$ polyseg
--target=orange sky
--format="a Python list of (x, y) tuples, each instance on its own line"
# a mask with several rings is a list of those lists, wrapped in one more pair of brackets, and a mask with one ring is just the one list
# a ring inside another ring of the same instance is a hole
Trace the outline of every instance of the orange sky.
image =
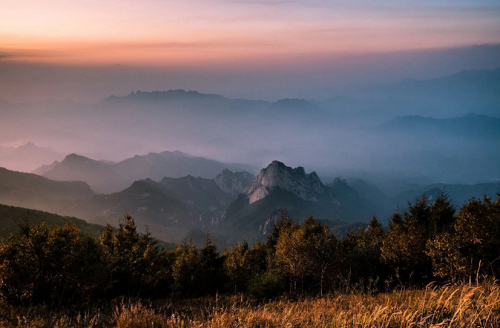
[(217, 63), (232, 63), (236, 64), (275, 62), (302, 56), (334, 56), (355, 53), (387, 52), (400, 50), (440, 48), (489, 43), (500, 43), (500, 5), (492, 1), (440, 1), (438, 5), (430, 1), (381, 1), (374, 5), (372, 1), (344, 1), (304, 0), (300, 1), (190, 0), (185, 1), (151, 0), (142, 1), (122, 0), (89, 0), (85, 1), (51, 0), (23, 1), (0, 0), (0, 58), (4, 61), (39, 62), (55, 64), (89, 65), (96, 64), (122, 64), (142, 66), (166, 66), (175, 65), (197, 67)]

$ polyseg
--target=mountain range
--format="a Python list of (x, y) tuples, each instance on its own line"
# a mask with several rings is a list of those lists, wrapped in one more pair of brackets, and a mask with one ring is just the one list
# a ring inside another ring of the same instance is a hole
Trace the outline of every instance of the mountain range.
[(17, 147), (0, 147), (0, 167), (19, 171), (30, 172), (42, 165), (64, 158), (64, 155), (49, 147), (41, 147), (37, 146), (31, 142), (25, 144)]
[[(110, 223), (116, 226), (123, 215), (129, 213), (135, 218), (141, 231), (149, 230), (158, 239), (174, 242), (191, 239), (196, 243), (203, 243), (205, 232), (210, 231), (214, 240), (220, 244), (231, 244), (244, 239), (253, 242), (265, 238), (274, 223), (284, 211), (293, 218), (300, 221), (311, 215), (327, 223), (339, 235), (360, 227), (376, 213), (384, 222), (396, 208), (404, 209), (408, 201), (412, 202), (425, 194), (431, 200), (444, 191), (448, 193), (454, 205), (458, 206), (471, 197), (480, 197), (486, 193), (491, 196), (500, 191), (499, 184), (459, 185), (448, 184), (410, 185), (402, 192), (390, 197), (385, 194), (375, 185), (365, 180), (336, 178), (326, 185), (315, 172), (306, 173), (303, 167), (292, 168), (279, 161), (273, 161), (256, 176), (244, 171), (234, 172), (224, 167), (214, 178), (205, 178), (188, 175), (176, 178), (166, 177), (155, 180), (148, 178), (134, 181), (126, 188), (117, 192), (96, 195), (86, 182), (57, 181), (32, 174), (0, 169), (0, 203), (10, 205), (42, 210), (83, 219), (89, 222), (100, 224)], [(89, 167), (107, 167), (116, 163), (89, 161)], [(168, 153), (185, 158), (195, 158), (184, 154)], [(87, 165), (81, 157), (76, 157), (81, 165)], [(198, 169), (197, 165), (183, 169)]]
[[(115, 162), (106, 164), (113, 169), (96, 168), (96, 172), (108, 173), (75, 175), (72, 168), (56, 174), (55, 166), (64, 158), (48, 158), (36, 166), (47, 165), (35, 173), (45, 175), (52, 171), (51, 178), (61, 180), (72, 179), (85, 180), (97, 192), (106, 193), (117, 192), (131, 185), (132, 181), (148, 178), (158, 181), (164, 177), (180, 177), (190, 174), (212, 179), (227, 166), (219, 166), (209, 173), (184, 170), (174, 174), (163, 172), (155, 176), (156, 169), (128, 178), (120, 168), (124, 159), (148, 152), (157, 154), (166, 149), (177, 149), (206, 158), (217, 158), (223, 163), (246, 163), (260, 169), (276, 159), (294, 166), (304, 166), (332, 179), (341, 171), (351, 170), (345, 177), (357, 177), (352, 172), (366, 171), (376, 175), (387, 171), (422, 177), (432, 182), (462, 183), (469, 184), (492, 181), (498, 177), (500, 159), (495, 149), (499, 148), (498, 123), (500, 108), (500, 99), (495, 91), (500, 82), (497, 70), (467, 71), (437, 79), (421, 80), (406, 80), (382, 86), (345, 90), (328, 100), (284, 99), (269, 101), (245, 99), (233, 99), (219, 95), (194, 91), (176, 90), (144, 92), (135, 92), (122, 96), (113, 96), (99, 102), (89, 104), (58, 101), (47, 101), (15, 105), (15, 111), (8, 105), (0, 105), (2, 116), (0, 139), (5, 144), (13, 144), (22, 130), (22, 139), (53, 147), (58, 153), (82, 155), (89, 159), (105, 159)], [(259, 169), (244, 167), (228, 167), (232, 172), (245, 171), (257, 174)], [(31, 161), (18, 160), (18, 167), (2, 165), (17, 170)]]
[(46, 177), (57, 181), (77, 180), (84, 181), (89, 184), (94, 191), (101, 193), (110, 193), (119, 191), (131, 185), (134, 181), (149, 178), (156, 181), (166, 177), (176, 178), (190, 175), (206, 178), (213, 178), (224, 169), (236, 171), (255, 171), (254, 166), (232, 163), (223, 163), (201, 157), (196, 157), (177, 151), (166, 151), (159, 153), (151, 153), (142, 156), (138, 155), (119, 162), (99, 161), (75, 154), (67, 155), (62, 162), (55, 162), (49, 166), (44, 166), (34, 171)]

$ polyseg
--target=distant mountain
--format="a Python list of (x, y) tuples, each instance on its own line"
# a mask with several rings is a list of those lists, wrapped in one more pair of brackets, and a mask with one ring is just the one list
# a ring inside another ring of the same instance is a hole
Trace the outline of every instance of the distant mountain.
[(105, 99), (104, 102), (117, 102), (140, 101), (168, 101), (191, 100), (220, 100), (227, 99), (222, 96), (213, 94), (203, 94), (196, 91), (187, 91), (180, 89), (175, 90), (146, 92), (139, 91), (132, 92), (128, 95), (123, 97), (111, 96)]
[(223, 163), (201, 157), (197, 157), (176, 151), (172, 152), (167, 151), (160, 153), (151, 153), (141, 156), (136, 156), (117, 163), (98, 161), (74, 154), (68, 155), (62, 162), (57, 164), (51, 169), (42, 173), (42, 175), (51, 179), (63, 181), (68, 180), (79, 180), (87, 182), (95, 191), (106, 193), (119, 191), (131, 185), (134, 181), (149, 178), (157, 181), (165, 177), (177, 178), (189, 175), (205, 178), (215, 178), (222, 170), (227, 169), (234, 171), (255, 171), (254, 167), (248, 165), (232, 163)]
[(108, 97), (100, 104), (107, 108), (118, 107), (122, 112), (127, 108), (134, 108), (141, 104), (142, 110), (167, 113), (176, 113), (177, 116), (186, 116), (194, 113), (198, 116), (213, 119), (214, 115), (224, 115), (227, 119), (233, 117), (244, 117), (248, 119), (258, 119), (265, 115), (270, 118), (280, 118), (288, 121), (298, 118), (312, 120), (313, 118), (322, 114), (319, 107), (304, 99), (282, 99), (275, 102), (271, 102), (259, 100), (237, 99), (228, 98), (215, 94), (206, 94), (195, 91), (189, 91), (178, 89), (176, 90), (145, 92), (140, 91), (134, 92), (122, 97), (112, 96)]
[(361, 198), (356, 191), (350, 188), (345, 181), (338, 180), (331, 186), (327, 186), (322, 183), (315, 172), (306, 175), (304, 168), (300, 167), (294, 169), (274, 160), (269, 166), (261, 171), (245, 194), (241, 194), (235, 202), (228, 208), (223, 225), (226, 230), (243, 233), (243, 237), (249, 240), (260, 239), (269, 232), (273, 224), (279, 217), (282, 210), (286, 210), (288, 215), (298, 220), (304, 220), (309, 214), (329, 223), (330, 227), (345, 225), (345, 221), (350, 222), (368, 219), (371, 214), (368, 202)]
[(495, 69), (475, 70), (467, 70), (448, 76), (425, 80), (407, 79), (396, 84), (392, 84), (385, 86), (379, 88), (382, 90), (401, 95), (414, 95), (418, 94), (429, 95), (448, 95), (452, 94), (465, 96), (484, 95), (489, 94), (498, 96), (498, 91), (500, 88), (500, 68)]
[(246, 192), (255, 177), (251, 174), (247, 172), (240, 172), (232, 173), (229, 169), (225, 169), (214, 179), (217, 186), (226, 193), (231, 195), (233, 197), (237, 197), (241, 193)]
[(65, 207), (75, 200), (89, 197), (94, 194), (90, 187), (85, 182), (77, 181), (55, 181), (34, 174), (11, 171), (0, 167), (0, 203), (4, 204), (61, 213)]
[(47, 172), (51, 171), (54, 167), (60, 163), (59, 161), (55, 161), (50, 164), (47, 165), (43, 165), (34, 170), (32, 173), (39, 175), (43, 175)]
[(484, 115), (469, 114), (464, 116), (455, 118), (448, 118), (442, 119), (430, 117), (414, 116), (400, 116), (381, 126), (379, 131), (390, 132), (399, 132), (408, 134), (425, 133), (433, 133), (434, 135), (463, 136), (479, 138), (500, 138), (500, 118), (497, 118)]
[(451, 75), (438, 78), (425, 80), (407, 79), (383, 85), (369, 86), (349, 91), (336, 95), (325, 101), (318, 104), (320, 108), (331, 113), (329, 123), (339, 126), (356, 126), (372, 124), (380, 124), (396, 116), (403, 116), (416, 115), (437, 117), (441, 118), (462, 116), (472, 113), (500, 117), (500, 68), (488, 70), (470, 70)]
[(206, 179), (198, 177), (188, 176), (177, 178), (164, 178), (158, 182), (148, 179), (136, 181), (129, 187), (119, 192), (105, 195), (98, 195), (73, 202), (71, 207), (72, 215), (94, 222), (116, 224), (117, 220), (125, 213), (129, 213), (142, 225), (149, 225), (154, 227), (153, 234), (160, 239), (180, 242), (190, 230), (213, 231), (217, 230), (227, 208), (236, 197), (234, 188), (222, 189), (216, 181), (227, 181), (231, 179), (234, 186), (241, 186), (242, 190), (248, 188), (249, 180), (254, 177), (246, 172), (240, 172), (234, 173), (226, 169), (215, 179)]
[(302, 99), (295, 99), (285, 98), (287, 99), (282, 99), (275, 102), (271, 105), (271, 108), (289, 111), (292, 110), (302, 110), (307, 111), (314, 110), (318, 109), (318, 107), (310, 102), (306, 100)]
[(365, 199), (370, 200), (371, 203), (378, 204), (383, 204), (388, 200), (388, 196), (381, 190), (375, 185), (369, 182), (362, 179), (356, 178), (352, 178), (347, 181), (350, 187), (356, 191), (359, 195)]
[(439, 78), (424, 80), (407, 79), (400, 82), (364, 90), (371, 95), (377, 95), (378, 100), (373, 99), (378, 102), (383, 98), (386, 106), (393, 107), (397, 106), (406, 113), (425, 113), (425, 115), (431, 115), (443, 117), (450, 117), (473, 112), (473, 113), (498, 116), (500, 110), (500, 68), (489, 70), (470, 70)]
[(32, 143), (30, 142), (15, 148), (13, 147), (0, 147), (0, 167), (4, 167), (8, 169), (19, 171), (30, 172), (43, 164), (50, 163), (56, 160), (61, 160), (65, 156), (48, 147), (39, 147)]
[(458, 208), (470, 199), (475, 198), (481, 199), (485, 196), (491, 197), (494, 200), (500, 191), (500, 182), (495, 183), (484, 183), (472, 185), (454, 184), (436, 184), (428, 185), (404, 191), (389, 200), (395, 206), (399, 206), (404, 210), (407, 206), (408, 202), (413, 203), (424, 195), (432, 202), (437, 197), (443, 193), (443, 192), (448, 195), (453, 205)]

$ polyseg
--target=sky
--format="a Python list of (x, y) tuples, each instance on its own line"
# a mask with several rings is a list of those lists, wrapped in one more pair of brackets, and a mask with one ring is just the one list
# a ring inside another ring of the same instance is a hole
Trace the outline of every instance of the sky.
[[(157, 0), (40, 0), (22, 1), (0, 0), (0, 75), (0, 97), (14, 101), (60, 98), (94, 101), (111, 92), (125, 94), (135, 89), (144, 90), (174, 88), (202, 89), (237, 97), (269, 98), (287, 96), (319, 97), (321, 88), (353, 83), (370, 74), (391, 80), (417, 76), (423, 70), (439, 75), (470, 68), (472, 59), (459, 65), (410, 69), (397, 74), (383, 73), (372, 69), (381, 65), (387, 73), (387, 62), (399, 57), (394, 61), (403, 67), (409, 64), (405, 57), (421, 54), (420, 61), (431, 52), (466, 48), (476, 45), (500, 45), (500, 2), (489, 0), (396, 1), (274, 0), (189, 0), (179, 1)], [(499, 63), (494, 58), (498, 52), (484, 52), (478, 68), (492, 68)], [(106, 77), (116, 87), (110, 88), (98, 83)], [(355, 68), (369, 61), (373, 67)], [(156, 77), (150, 72), (161, 72), (163, 78)], [(297, 79), (308, 83), (297, 86)], [(29, 87), (31, 91), (29, 96), (24, 90)], [(350, 80), (344, 76), (356, 76)], [(282, 88), (270, 87), (282, 84)]]

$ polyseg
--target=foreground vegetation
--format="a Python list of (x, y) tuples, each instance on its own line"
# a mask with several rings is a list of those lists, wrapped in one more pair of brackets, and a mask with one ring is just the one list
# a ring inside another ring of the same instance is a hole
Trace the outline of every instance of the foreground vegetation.
[(281, 299), (264, 303), (255, 303), (240, 296), (208, 297), (198, 299), (170, 300), (126, 300), (115, 300), (101, 307), (93, 307), (81, 312), (66, 310), (49, 311), (44, 307), (21, 308), (0, 304), (0, 326), (6, 327), (128, 327), (257, 327), (431, 327), (500, 327), (500, 288), (495, 285), (483, 284), (479, 285), (446, 286), (436, 287), (431, 285), (419, 290), (404, 290), (374, 295), (352, 293), (348, 294), (329, 295), (322, 298)]
[(75, 326), (160, 327), (167, 326), (304, 327), (421, 327), (439, 325), (454, 327), (469, 326), (497, 327), (500, 319), (500, 299), (497, 281), (500, 271), (500, 199), (471, 199), (457, 211), (443, 195), (433, 201), (423, 198), (411, 205), (408, 212), (394, 212), (387, 232), (374, 216), (367, 227), (338, 240), (328, 227), (310, 216), (301, 224), (294, 222), (284, 214), (274, 226), (265, 243), (259, 242), (252, 246), (244, 242), (220, 252), (207, 235), (205, 246), (200, 248), (186, 241), (172, 251), (163, 251), (149, 234), (138, 234), (133, 218), (126, 216), (118, 229), (107, 226), (98, 238), (85, 234), (71, 222), (53, 228), (44, 223), (21, 225), (19, 232), (0, 243), (0, 319), (4, 326)]

